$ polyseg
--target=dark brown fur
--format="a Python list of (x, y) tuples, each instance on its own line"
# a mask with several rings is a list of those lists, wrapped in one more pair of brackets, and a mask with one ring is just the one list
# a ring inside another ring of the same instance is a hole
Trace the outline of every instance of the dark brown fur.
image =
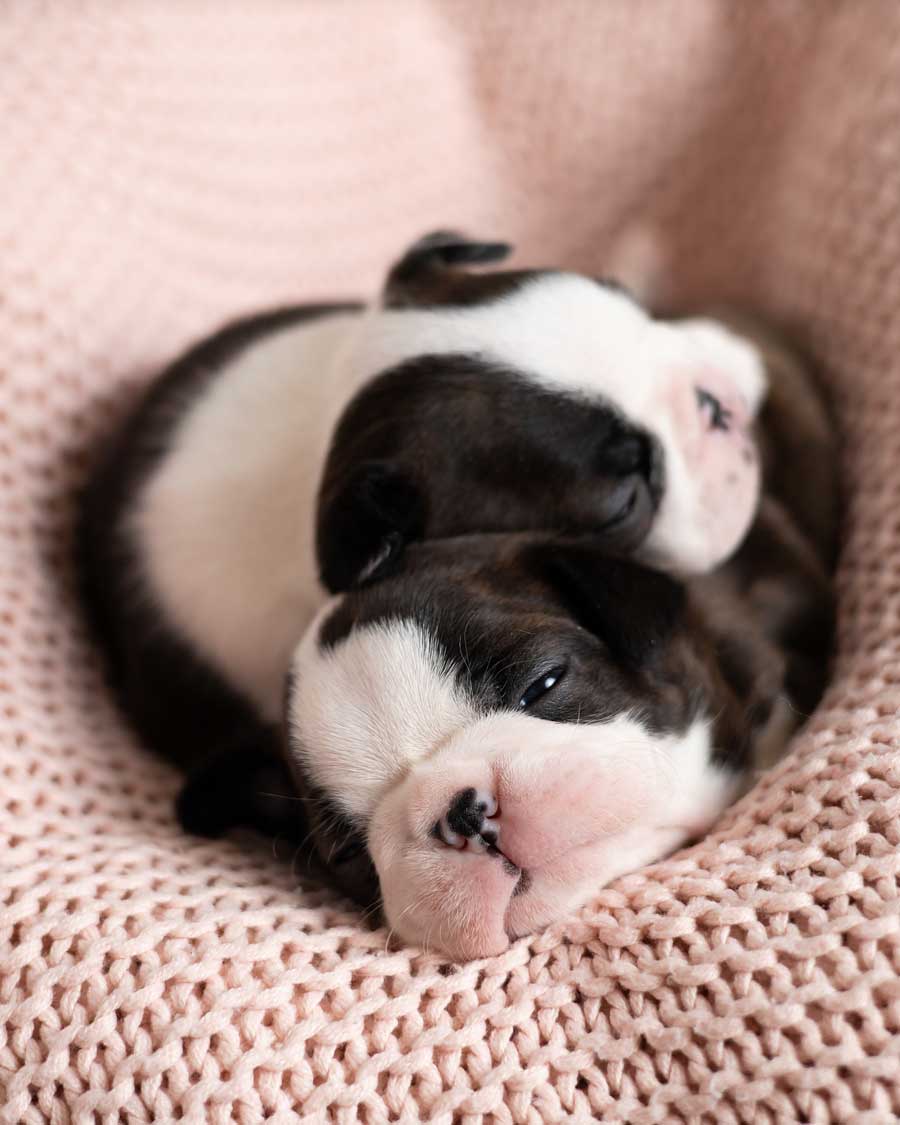
[(541, 388), (518, 374), (474, 355), (419, 356), (377, 376), (353, 399), (337, 425), (325, 465), (318, 506), (317, 544), (323, 582), (332, 592), (348, 589), (384, 544), (391, 544), (377, 572), (382, 576), (407, 544), (416, 540), (452, 537), (468, 533), (537, 530), (597, 533), (611, 550), (631, 553), (648, 534), (663, 488), (663, 463), (656, 438), (625, 419), (610, 404)]

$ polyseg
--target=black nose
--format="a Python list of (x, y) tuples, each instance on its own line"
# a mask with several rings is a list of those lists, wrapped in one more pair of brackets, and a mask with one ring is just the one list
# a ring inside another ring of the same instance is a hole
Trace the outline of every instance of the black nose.
[(451, 803), (446, 815), (446, 819), (449, 826), (455, 833), (467, 837), (472, 837), (480, 834), (486, 816), (484, 803), (478, 800), (478, 795), (475, 788), (467, 788), (456, 794)]
[(599, 470), (611, 476), (622, 476), (639, 475), (649, 481), (652, 465), (652, 451), (649, 439), (643, 435), (623, 428), (614, 431), (603, 442), (599, 451)]
[(499, 807), (496, 798), (488, 791), (467, 788), (455, 794), (446, 813), (434, 826), (432, 834), (453, 848), (460, 849), (475, 846), (475, 850), (493, 849), (497, 845), (500, 830), (498, 821)]

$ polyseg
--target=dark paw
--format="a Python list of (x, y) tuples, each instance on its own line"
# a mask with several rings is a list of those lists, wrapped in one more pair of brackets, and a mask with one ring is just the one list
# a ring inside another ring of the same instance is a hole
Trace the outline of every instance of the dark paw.
[(191, 834), (216, 838), (235, 828), (250, 828), (270, 837), (302, 838), (306, 831), (304, 804), (298, 798), (287, 770), (283, 763), (256, 749), (230, 749), (215, 755), (190, 775), (176, 801), (176, 812), (180, 825)]
[(176, 800), (176, 816), (183, 829), (190, 834), (216, 838), (240, 824), (239, 814), (233, 805), (233, 793), (213, 776), (206, 776), (207, 770), (192, 775), (184, 785)]

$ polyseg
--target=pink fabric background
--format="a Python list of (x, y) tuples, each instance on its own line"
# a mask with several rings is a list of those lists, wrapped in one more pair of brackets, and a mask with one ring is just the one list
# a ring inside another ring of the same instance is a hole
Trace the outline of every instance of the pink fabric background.
[[(0, 10), (0, 1053), (0, 1122), (464, 1122), (891, 1122), (900, 1114), (900, 825), (900, 18), (896, 3), (684, 0), (258, 2), (7, 0)], [(792, 322), (832, 377), (846, 435), (847, 537), (840, 578), (840, 648), (832, 691), (789, 757), (699, 846), (606, 888), (581, 914), (489, 961), (451, 970), (416, 950), (393, 951), (326, 892), (299, 891), (288, 860), (259, 845), (188, 840), (172, 821), (176, 775), (139, 749), (112, 709), (74, 602), (68, 561), (72, 500), (93, 447), (164, 359), (226, 317), (270, 302), (367, 292), (404, 241), (438, 224), (516, 240), (522, 260), (602, 271), (615, 236), (635, 216), (655, 219), (676, 250), (675, 298), (734, 297)]]

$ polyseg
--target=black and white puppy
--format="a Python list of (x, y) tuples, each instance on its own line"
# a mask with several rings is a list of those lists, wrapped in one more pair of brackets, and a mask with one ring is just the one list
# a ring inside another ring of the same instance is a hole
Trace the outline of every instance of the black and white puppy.
[(382, 297), (373, 304), (302, 307), (268, 313), (229, 326), (182, 357), (153, 385), (90, 482), (84, 502), (81, 545), (88, 597), (123, 704), (149, 743), (189, 767), (244, 739), (244, 728), (280, 720), (284, 677), (295, 644), (326, 596), (384, 572), (409, 541), (465, 534), (544, 528), (594, 532), (619, 551), (637, 549), (674, 571), (702, 572), (731, 551), (749, 525), (758, 499), (758, 465), (745, 433), (765, 389), (757, 351), (713, 321), (657, 322), (618, 289), (574, 274), (545, 270), (477, 274), (464, 266), (503, 258), (507, 246), (433, 234), (411, 248), (390, 273)]
[(287, 703), (288, 753), (316, 857), (337, 883), (363, 902), (380, 895), (387, 923), (398, 936), (463, 960), (501, 952), (510, 940), (556, 919), (617, 875), (656, 859), (706, 830), (757, 769), (769, 763), (824, 689), (832, 627), (830, 580), (836, 531), (835, 441), (826, 410), (803, 367), (774, 338), (758, 336), (772, 372), (772, 392), (759, 428), (766, 486), (758, 517), (735, 557), (712, 574), (682, 582), (610, 553), (602, 540), (541, 534), (476, 536), (414, 544), (381, 582), (337, 597), (323, 608), (294, 655)]

